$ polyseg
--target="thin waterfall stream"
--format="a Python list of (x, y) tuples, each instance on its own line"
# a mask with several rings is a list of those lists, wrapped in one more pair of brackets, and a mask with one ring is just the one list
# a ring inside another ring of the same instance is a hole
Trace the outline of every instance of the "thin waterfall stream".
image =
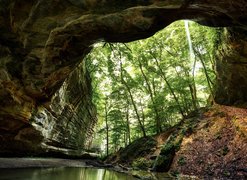
[(184, 22), (186, 34), (187, 39), (189, 47), (189, 57), (191, 61), (194, 60), (195, 57), (192, 44), (190, 32), (189, 27), (189, 22), (190, 21), (186, 20)]

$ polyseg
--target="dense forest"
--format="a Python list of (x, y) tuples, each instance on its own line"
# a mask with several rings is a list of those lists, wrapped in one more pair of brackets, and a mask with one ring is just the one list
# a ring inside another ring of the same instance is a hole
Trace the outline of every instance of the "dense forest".
[(164, 29), (148, 39), (127, 43), (99, 43), (95, 45), (93, 50), (86, 58), (86, 65), (91, 74), (93, 89), (93, 101), (97, 108), (98, 120), (93, 146), (101, 149), (102, 155), (108, 155), (117, 151), (121, 147), (125, 147), (138, 138), (158, 134), (165, 131), (177, 124), (192, 113), (197, 111), (202, 107), (210, 105), (213, 101), (213, 97), (215, 84), (214, 55), (220, 29), (201, 26), (194, 22), (185, 20), (173, 23)]

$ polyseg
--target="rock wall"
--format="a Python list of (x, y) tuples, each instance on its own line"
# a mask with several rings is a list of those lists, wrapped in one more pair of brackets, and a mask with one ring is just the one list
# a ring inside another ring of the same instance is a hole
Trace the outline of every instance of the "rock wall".
[[(53, 155), (58, 154), (63, 154), (75, 156), (83, 155), (84, 151), (83, 151), (90, 143), (93, 132), (93, 128), (96, 122), (96, 111), (94, 106), (91, 101), (91, 81), (83, 62), (79, 67), (74, 70), (65, 81), (49, 102), (45, 102), (37, 106), (32, 109), (30, 117), (27, 122), (8, 118), (14, 115), (10, 109), (9, 116), (5, 115), (5, 119), (1, 119), (1, 144), (3, 144), (0, 150), (0, 154), (5, 155), (28, 155), (35, 154), (39, 155), (48, 153)], [(23, 104), (23, 109), (26, 109), (25, 104)]]
[[(133, 1), (103, 0), (0, 0), (0, 133), (1, 153), (39, 153), (49, 149), (70, 154), (77, 153), (86, 144), (95, 120), (95, 114), (90, 99), (90, 85), (84, 69), (81, 75), (76, 67), (81, 63), (85, 55), (89, 53), (94, 43), (102, 40), (110, 42), (126, 42), (148, 37), (176, 20), (183, 19), (190, 19), (209, 26), (224, 26), (247, 27), (247, 8), (245, 0), (220, 0), (216, 1), (200, 0), (137, 0)], [(223, 81), (224, 86), (228, 86), (228, 81)]]
[(221, 104), (235, 105), (239, 105), (247, 107), (247, 95), (246, 91), (247, 87), (247, 38), (247, 30), (239, 28), (225, 28), (221, 34), (220, 40), (217, 46), (216, 63), (217, 81), (217, 85), (215, 97), (217, 102)]
[(83, 63), (73, 71), (65, 81), (62, 86), (55, 94), (52, 98), (51, 102), (49, 102), (42, 107), (37, 108), (37, 111), (33, 113), (33, 117), (30, 119), (31, 123), (35, 128), (41, 132), (44, 139), (42, 143), (42, 147), (49, 151), (62, 152), (69, 155), (78, 155), (83, 154), (83, 150), (88, 147), (91, 142), (93, 132), (93, 128), (96, 122), (96, 110), (94, 106), (91, 101), (91, 81), (87, 71)]

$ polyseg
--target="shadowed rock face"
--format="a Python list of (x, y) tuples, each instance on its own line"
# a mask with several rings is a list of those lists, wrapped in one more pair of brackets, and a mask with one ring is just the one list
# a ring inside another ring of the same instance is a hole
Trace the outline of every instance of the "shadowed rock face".
[[(92, 132), (92, 128), (96, 121), (94, 108), (91, 103), (90, 81), (85, 68), (76, 68), (82, 62), (85, 55), (89, 53), (94, 43), (99, 41), (118, 42), (126, 42), (148, 37), (176, 20), (183, 19), (190, 19), (209, 26), (232, 26), (246, 28), (247, 24), (247, 5), (245, 0), (220, 0), (216, 1), (210, 0), (129, 0), (122, 1), (116, 0), (54, 0), (50, 1), (40, 0), (0, 0), (0, 142), (5, 145), (1, 147), (0, 153), (17, 152), (37, 153), (47, 151), (60, 151), (69, 153), (80, 154), (78, 150), (85, 147)], [(228, 86), (229, 81), (221, 81), (224, 86)], [(228, 68), (223, 69), (219, 74), (220, 77)]]
[(216, 92), (215, 96), (218, 103), (230, 105), (234, 104), (239, 106), (240, 105), (246, 107), (247, 97), (247, 92), (246, 94), (247, 86), (247, 30), (235, 28), (227, 28), (222, 32), (219, 43), (217, 46), (216, 62), (217, 80), (217, 85)]

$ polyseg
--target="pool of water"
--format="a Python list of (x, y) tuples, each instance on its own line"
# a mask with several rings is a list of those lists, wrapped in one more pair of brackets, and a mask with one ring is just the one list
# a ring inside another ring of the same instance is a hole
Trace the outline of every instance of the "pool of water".
[(129, 175), (123, 173), (119, 173), (117, 172), (104, 169), (90, 168), (84, 168), (86, 167), (80, 168), (65, 167), (61, 167), (59, 168), (30, 168), (8, 169), (0, 169), (0, 180), (132, 180), (137, 179)]

